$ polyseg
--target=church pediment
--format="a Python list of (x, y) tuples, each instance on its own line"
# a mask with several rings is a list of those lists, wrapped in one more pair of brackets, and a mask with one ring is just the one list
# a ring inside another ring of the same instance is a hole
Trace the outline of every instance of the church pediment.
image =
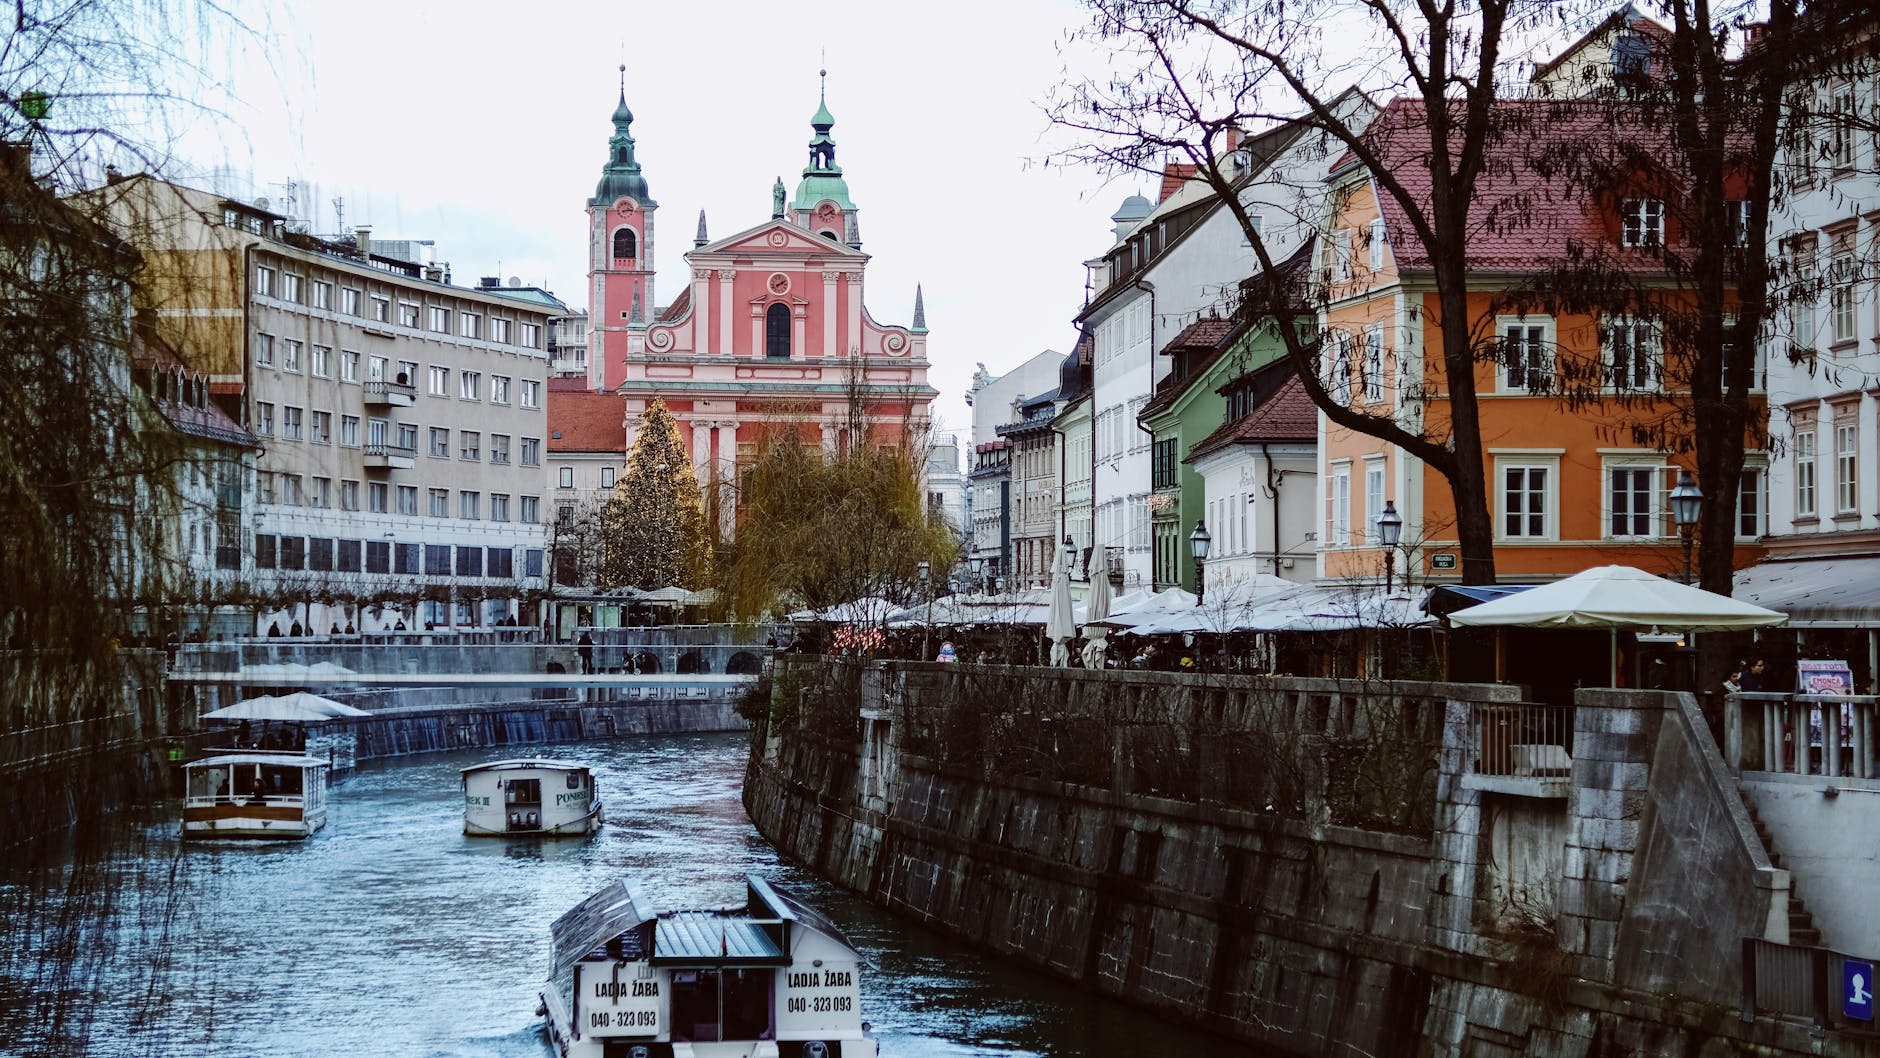
[(814, 235), (785, 220), (773, 219), (759, 226), (694, 249), (687, 257), (693, 259), (706, 255), (751, 256), (816, 256), (841, 259), (865, 260), (867, 255), (844, 244)]

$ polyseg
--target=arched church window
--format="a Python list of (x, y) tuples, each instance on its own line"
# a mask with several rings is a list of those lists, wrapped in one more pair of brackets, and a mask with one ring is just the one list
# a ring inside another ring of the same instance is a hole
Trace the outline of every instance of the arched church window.
[(630, 259), (637, 258), (637, 241), (634, 231), (629, 228), (622, 228), (614, 234), (613, 251), (613, 257)]
[(832, 230), (824, 229), (819, 234), (823, 237), (832, 241), (840, 241), (838, 234)]
[(788, 359), (791, 355), (791, 330), (792, 324), (790, 310), (785, 304), (779, 302), (770, 306), (766, 313), (765, 334), (766, 357)]

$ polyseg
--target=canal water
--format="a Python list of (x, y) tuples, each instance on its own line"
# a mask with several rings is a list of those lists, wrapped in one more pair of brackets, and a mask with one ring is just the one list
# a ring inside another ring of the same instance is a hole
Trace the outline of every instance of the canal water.
[[(980, 1055), (1116, 1058), (1247, 1055), (1249, 1050), (1080, 992), (941, 938), (818, 881), (779, 857), (747, 821), (738, 796), (747, 743), (741, 734), (644, 738), (526, 749), (528, 754), (582, 760), (594, 766), (609, 818), (600, 834), (590, 839), (474, 839), (463, 836), (459, 768), (500, 756), (486, 751), (371, 761), (334, 785), (327, 828), (305, 843), (184, 845), (176, 839), (176, 804), (125, 819), (98, 862), (98, 874), (74, 870), (71, 856), (35, 872), (0, 861), (0, 1055), (65, 1053), (152, 1058), (216, 1054), (258, 1058), (545, 1058), (550, 1053), (535, 1012), (550, 921), (612, 878), (629, 875), (663, 908), (729, 906), (742, 902), (744, 874), (752, 871), (808, 899), (841, 925), (868, 959), (863, 1013), (891, 1058)], [(108, 894), (96, 908), (79, 894)]]

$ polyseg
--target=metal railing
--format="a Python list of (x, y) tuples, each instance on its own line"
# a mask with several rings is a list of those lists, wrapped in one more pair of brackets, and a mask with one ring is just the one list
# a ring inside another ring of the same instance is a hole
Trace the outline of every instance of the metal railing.
[(173, 678), (219, 674), (240, 674), (261, 686), (280, 676), (319, 676), (336, 685), (351, 682), (347, 677), (364, 674), (394, 674), (451, 676), (532, 674), (757, 675), (770, 652), (764, 647), (726, 644), (603, 644), (463, 643), (441, 636), (442, 641), (421, 644), (407, 643), (300, 642), (271, 640), (247, 640), (234, 643), (190, 644), (179, 650), (170, 669)]
[(1470, 717), (1470, 743), (1475, 752), (1473, 771), (1477, 774), (1565, 780), (1570, 778), (1573, 729), (1573, 707), (1527, 703), (1472, 703)]
[(1729, 739), (1737, 769), (1806, 775), (1870, 779), (1880, 777), (1880, 760), (1876, 752), (1876, 714), (1880, 709), (1880, 698), (1869, 696), (1799, 695), (1745, 692), (1730, 696), (1726, 717), (1735, 729)]
[[(1851, 983), (1844, 964), (1852, 960), (1872, 965), (1878, 960), (1851, 956), (1826, 948), (1789, 945), (1746, 936), (1742, 950), (1742, 1021), (1752, 1022), (1759, 1013), (1810, 1018), (1820, 1028), (1860, 1029), (1873, 1032), (1874, 1023), (1846, 1018), (1842, 989)], [(1868, 993), (1868, 1007), (1872, 1005), (1873, 980), (1863, 980), (1860, 987)]]

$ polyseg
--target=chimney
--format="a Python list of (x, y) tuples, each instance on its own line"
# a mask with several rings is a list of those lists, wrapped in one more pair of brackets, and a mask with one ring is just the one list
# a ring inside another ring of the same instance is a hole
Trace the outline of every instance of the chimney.
[(115, 185), (126, 179), (122, 172), (114, 165), (107, 164), (104, 171), (107, 185)]
[(370, 252), (370, 243), (371, 227), (367, 225), (359, 225), (354, 228), (355, 245), (358, 254), (362, 257), (368, 256)]
[(1232, 153), (1238, 148), (1244, 134), (1238, 125), (1231, 125), (1226, 129), (1225, 144), (1225, 153)]
[(444, 282), (445, 266), (435, 263), (422, 265), (421, 270), (422, 277), (426, 280), (433, 282)]

